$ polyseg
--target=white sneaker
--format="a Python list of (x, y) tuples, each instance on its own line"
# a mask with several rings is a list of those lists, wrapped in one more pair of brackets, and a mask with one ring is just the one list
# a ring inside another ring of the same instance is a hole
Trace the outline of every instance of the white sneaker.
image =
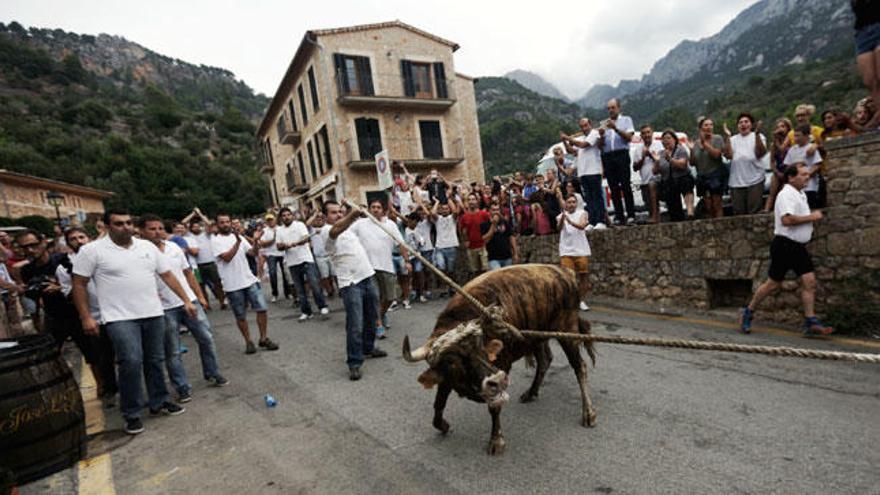
[(303, 313), (298, 319), (298, 321), (302, 322), (310, 319), (314, 316), (312, 315)]
[(585, 230), (588, 232), (593, 231), (595, 227), (592, 225), (588, 225)]
[(320, 314), (323, 315), (328, 315), (329, 313), (329, 309), (326, 307), (324, 307), (320, 309)]
[(602, 222), (598, 223), (597, 223), (594, 228), (596, 230), (602, 230), (607, 229), (607, 227), (605, 223), (600, 223)]
[(276, 303), (277, 301), (277, 297), (272, 295), (271, 300), (272, 303)]
[(633, 225), (636, 223), (635, 218), (631, 217), (628, 217), (626, 221), (626, 225)]
[(581, 311), (589, 311), (590, 309), (588, 305), (583, 301), (581, 301), (579, 306)]
[(408, 310), (411, 309), (411, 305), (410, 302), (408, 298), (405, 298), (403, 301), (403, 307)]
[(398, 308), (398, 304), (397, 300), (393, 300), (390, 304), (387, 310), (389, 312), (391, 312)]
[(426, 303), (428, 300), (425, 295), (420, 295), (419, 298), (419, 302), (424, 303)]

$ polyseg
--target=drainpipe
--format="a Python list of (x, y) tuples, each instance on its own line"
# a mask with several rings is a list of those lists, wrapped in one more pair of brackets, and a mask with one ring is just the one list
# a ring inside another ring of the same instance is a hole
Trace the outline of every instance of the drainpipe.
[[(336, 156), (338, 184), (342, 191), (342, 196), (346, 197), (349, 195), (346, 189), (345, 164), (341, 161), (342, 153), (339, 148), (339, 139), (336, 115), (335, 104), (332, 95), (334, 90), (332, 72), (328, 72), (327, 63), (324, 52), (325, 48), (323, 44), (312, 38), (307, 34), (304, 39), (318, 48), (320, 52), (318, 57), (321, 65), (321, 69), (325, 76), (332, 75), (328, 78), (331, 83), (328, 87), (326, 91), (323, 91), (325, 98), (330, 127), (328, 137), (334, 144), (333, 148), (337, 151)], [(337, 198), (338, 201), (343, 198)]]

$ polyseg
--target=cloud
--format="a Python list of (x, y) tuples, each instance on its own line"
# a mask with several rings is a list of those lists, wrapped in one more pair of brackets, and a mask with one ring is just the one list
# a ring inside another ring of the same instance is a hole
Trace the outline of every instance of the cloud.
[(400, 0), (343, 0), (312, 2), (281, 0), (223, 1), (193, 0), (184, 2), (169, 0), (138, 1), (104, 0), (6, 0), (2, 21), (16, 20), (26, 26), (58, 28), (81, 33), (104, 33), (121, 35), (157, 52), (191, 62), (227, 68), (261, 93), (273, 94), (306, 29), (337, 27), (398, 19), (461, 44), (455, 58), (456, 70), (474, 76), (500, 75), (512, 69), (526, 69), (540, 74), (570, 96), (579, 97), (594, 83), (614, 83), (623, 78), (637, 78), (649, 70), (652, 64), (683, 39), (697, 39), (714, 34), (754, 0), (634, 0), (563, 2), (537, 2), (452, 0), (432, 2), (415, 2)]

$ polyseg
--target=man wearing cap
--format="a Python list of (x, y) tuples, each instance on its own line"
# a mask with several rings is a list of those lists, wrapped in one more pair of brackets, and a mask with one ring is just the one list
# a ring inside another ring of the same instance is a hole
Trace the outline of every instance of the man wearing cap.
[(270, 212), (265, 215), (265, 225), (262, 231), (262, 235), (259, 240), (262, 256), (265, 258), (269, 273), (272, 297), (271, 301), (276, 303), (279, 292), (277, 287), (279, 266), (281, 267), (282, 282), (285, 298), (289, 299), (291, 295), (290, 285), (287, 274), (284, 268), (284, 254), (278, 249), (276, 241), (277, 235), (277, 227), (276, 218), (274, 214)]

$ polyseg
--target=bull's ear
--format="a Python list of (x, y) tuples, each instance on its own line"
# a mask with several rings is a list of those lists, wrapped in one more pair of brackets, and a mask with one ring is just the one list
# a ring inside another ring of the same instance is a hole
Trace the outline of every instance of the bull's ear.
[(485, 348), (490, 362), (494, 362), (499, 354), (503, 348), (503, 342), (497, 339), (491, 339), (487, 344)]
[(443, 380), (441, 375), (432, 369), (428, 369), (420, 375), (419, 374), (418, 380), (422, 385), (426, 389), (431, 389), (437, 384), (441, 383)]

